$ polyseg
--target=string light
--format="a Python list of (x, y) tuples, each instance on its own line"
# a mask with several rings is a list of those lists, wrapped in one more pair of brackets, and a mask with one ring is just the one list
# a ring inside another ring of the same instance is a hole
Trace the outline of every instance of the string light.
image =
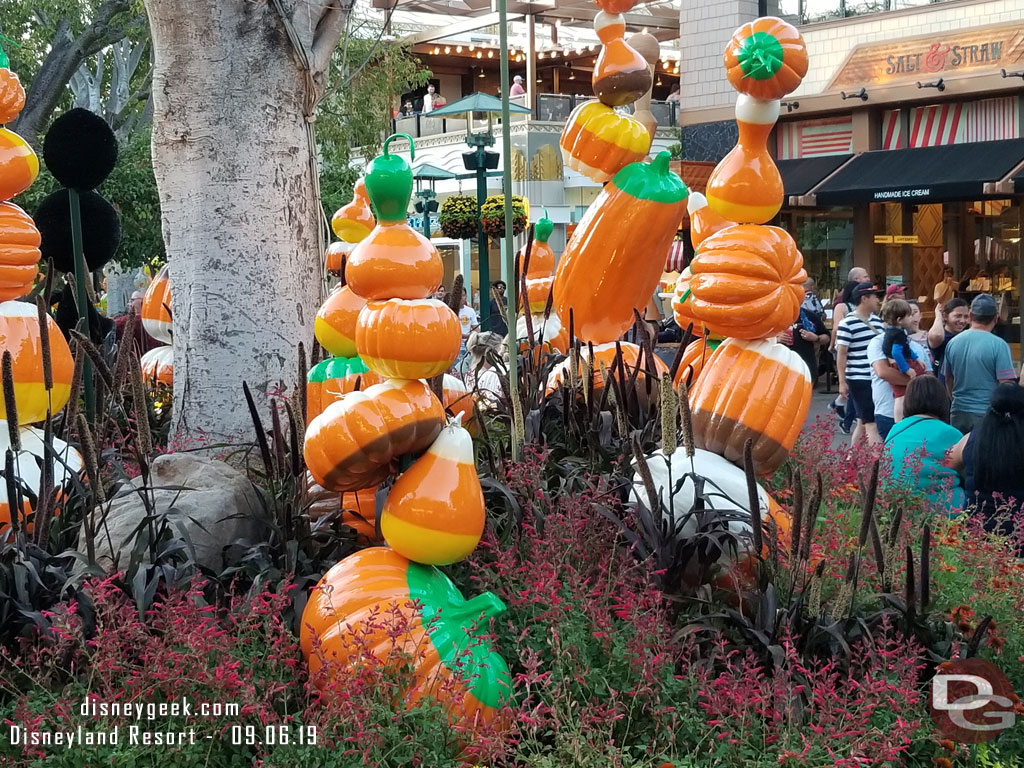
[(451, 52), (451, 48), (447, 46), (446, 46), (444, 50), (445, 54), (450, 54)]
[(457, 46), (456, 49), (456, 53), (462, 54), (463, 48), (462, 46)]
[(481, 59), (482, 57), (482, 52), (480, 51), (479, 50), (476, 54), (476, 58)]
[(469, 51), (471, 51), (471, 52), (476, 50), (476, 48), (475, 44), (471, 44), (469, 47)]
[(435, 47), (433, 50), (433, 54), (436, 55), (440, 53), (440, 49), (439, 47)]
[(489, 50), (487, 55), (489, 59), (490, 58), (493, 58), (494, 52), (493, 54), (493, 50)]

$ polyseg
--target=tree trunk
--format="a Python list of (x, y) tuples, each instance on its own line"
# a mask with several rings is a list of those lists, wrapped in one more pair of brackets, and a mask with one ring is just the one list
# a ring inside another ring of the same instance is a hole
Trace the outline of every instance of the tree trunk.
[(161, 204), (162, 224), (172, 284), (175, 358), (173, 432), (180, 437), (203, 437), (214, 440), (252, 439), (253, 429), (242, 393), (242, 383), (247, 381), (261, 408), (268, 395), (295, 386), (298, 341), (310, 346), (319, 297), (322, 234), (307, 124), (307, 80), (280, 16), (281, 3), (239, 0), (146, 0), (155, 52), (154, 85), (153, 163)]

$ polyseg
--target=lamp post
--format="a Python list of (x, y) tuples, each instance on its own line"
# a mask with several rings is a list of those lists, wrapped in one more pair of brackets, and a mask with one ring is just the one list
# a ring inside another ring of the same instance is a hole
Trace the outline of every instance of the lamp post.
[[(487, 149), (495, 144), (493, 132), (493, 114), (502, 114), (505, 152), (509, 151), (509, 114), (531, 114), (528, 108), (508, 103), (507, 97), (508, 87), (503, 84), (504, 97), (500, 99), (481, 93), (475, 93), (430, 113), (432, 117), (447, 117), (466, 116), (466, 143), (472, 150), (463, 154), (463, 162), (466, 169), (476, 173), (478, 206), (481, 210), (487, 197), (487, 171), (497, 169), (500, 155)], [(487, 239), (483, 229), (482, 219), (478, 216), (478, 225), (479, 277), (481, 300), (480, 315), (482, 325), (489, 315), (489, 302), (487, 298), (490, 285), (490, 277)], [(473, 113), (483, 113), (487, 115), (487, 126), (484, 132), (473, 132)], [(508, 186), (506, 182), (506, 219), (510, 220), (511, 212)], [(507, 53), (502, 52), (503, 71), (507, 78)], [(510, 244), (511, 230), (507, 229)], [(510, 161), (506, 156), (506, 168)]]
[[(430, 214), (436, 212), (439, 206), (436, 199), (436, 193), (434, 189), (434, 183), (438, 180), (456, 179), (456, 174), (433, 165), (425, 163), (413, 168), (413, 177), (417, 184), (415, 210), (423, 215), (423, 235), (429, 239), (431, 237)], [(427, 189), (421, 188), (423, 182), (427, 183)]]

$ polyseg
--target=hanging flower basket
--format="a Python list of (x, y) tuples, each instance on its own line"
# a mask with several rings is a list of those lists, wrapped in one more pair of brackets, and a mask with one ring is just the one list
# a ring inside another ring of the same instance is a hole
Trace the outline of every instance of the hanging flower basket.
[(442, 234), (446, 237), (457, 240), (474, 239), (478, 233), (478, 224), (479, 208), (475, 197), (456, 195), (448, 197), (440, 206), (439, 221)]
[[(481, 210), (484, 231), (489, 237), (496, 238), (505, 237), (505, 220), (504, 195), (495, 195), (487, 198)], [(528, 222), (528, 202), (523, 196), (513, 195), (512, 199), (513, 213), (513, 235), (521, 234), (526, 229)]]

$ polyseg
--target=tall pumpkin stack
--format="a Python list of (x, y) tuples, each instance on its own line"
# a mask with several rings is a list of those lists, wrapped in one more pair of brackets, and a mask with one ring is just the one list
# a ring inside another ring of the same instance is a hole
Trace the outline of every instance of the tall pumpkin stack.
[(140, 313), (143, 328), (148, 335), (163, 344), (146, 352), (140, 360), (141, 371), (144, 381), (153, 389), (158, 385), (169, 387), (173, 386), (173, 354), (172, 337), (173, 327), (171, 311), (171, 291), (169, 265), (165, 264), (159, 271), (145, 292)]
[[(600, 10), (593, 23), (602, 43), (591, 82), (598, 101), (581, 104), (570, 116), (559, 140), (565, 164), (597, 182), (608, 182), (577, 227), (562, 256), (553, 281), (553, 306), (563, 326), (570, 326), (574, 337), (595, 346), (595, 376), (599, 365), (609, 365), (619, 352), (615, 344), (634, 323), (634, 312), (643, 313), (655, 292), (670, 245), (685, 213), (688, 190), (680, 178), (669, 170), (669, 153), (661, 152), (652, 162), (642, 162), (649, 152), (653, 137), (647, 126), (632, 116), (618, 114), (614, 108), (630, 104), (646, 96), (653, 82), (653, 68), (646, 58), (626, 41), (624, 13), (635, 4), (629, 0), (596, 0)], [(639, 360), (641, 355), (638, 345), (621, 342), (623, 362)], [(554, 387), (567, 376), (569, 360), (550, 374), (549, 387)], [(655, 366), (658, 376), (666, 370), (658, 359), (644, 367)]]
[(808, 66), (805, 44), (797, 30), (780, 19), (765, 16), (738, 28), (725, 48), (724, 61), (730, 83), (738, 92), (736, 111), (739, 134), (738, 143), (715, 168), (708, 182), (706, 200), (695, 195), (689, 208), (696, 255), (677, 285), (674, 313), (681, 326), (693, 325), (727, 338), (706, 361), (693, 355), (694, 374), (702, 366), (689, 394), (696, 446), (741, 463), (745, 441), (752, 438), (755, 469), (762, 476), (776, 471), (793, 447), (808, 412), (812, 390), (810, 375), (800, 357), (774, 339), (798, 319), (806, 274), (801, 256), (791, 236), (781, 228), (764, 225), (781, 209), (784, 193), (780, 174), (767, 148), (767, 139), (779, 115), (780, 99), (799, 86)]
[[(445, 426), (445, 409), (424, 379), (442, 375), (456, 360), (462, 339), (458, 317), (444, 302), (429, 298), (441, 283), (444, 268), (434, 244), (405, 223), (414, 180), (408, 162), (388, 151), (394, 135), (384, 143), (384, 154), (367, 165), (364, 184), (377, 224), (352, 250), (345, 268), (345, 324), (334, 324), (333, 348), (357, 354), (380, 383), (342, 396), (309, 421), (304, 448), (307, 465), (317, 483), (332, 491), (357, 491), (376, 486), (403, 469), (389, 492), (380, 516), (380, 529), (389, 549), (366, 550), (337, 564), (322, 580), (306, 608), (303, 624), (318, 633), (323, 652), (343, 663), (358, 661), (335, 628), (390, 609), (406, 612), (410, 620), (409, 642), (416, 645), (441, 604), (450, 620), (469, 625), (481, 610), (495, 616), (505, 608), (493, 594), (466, 602), (444, 575), (429, 566), (453, 564), (469, 555), (482, 537), (485, 520), (483, 492), (476, 471), (472, 440), (458, 415)], [(450, 674), (466, 674), (454, 663), (472, 635), (460, 628), (455, 633), (435, 624), (431, 632), (427, 666), (417, 671), (423, 678), (407, 692), (410, 703), (425, 694), (438, 695), (455, 720), (491, 719), (510, 693), (507, 669), (499, 655), (486, 683), (470, 683), (460, 704), (443, 698), (439, 683)], [(304, 639), (303, 647), (314, 668), (313, 643)], [(423, 608), (413, 609), (406, 605), (410, 596), (423, 600)], [(386, 657), (391, 647), (390, 641), (380, 647)], [(339, 213), (347, 225), (352, 215)]]
[[(43, 431), (29, 426), (59, 412), (69, 400), (74, 366), (70, 348), (53, 319), (45, 315), (46, 341), (35, 304), (16, 301), (30, 292), (37, 277), (41, 237), (31, 217), (9, 200), (29, 188), (38, 176), (39, 164), (36, 154), (23, 138), (6, 128), (0, 127), (0, 352), (11, 353), (15, 414), (8, 413), (6, 402), (0, 396), (0, 463), (11, 450), (18, 475), (10, 486), (0, 482), (0, 532), (8, 525), (19, 505), (23, 516), (33, 511), (31, 499), (40, 496), (44, 461), (50, 462), (53, 486), (58, 492), (83, 465), (81, 457), (74, 448), (54, 437), (51, 442), (52, 456), (44, 444)], [(16, 74), (9, 69), (9, 61), (0, 47), (0, 126), (14, 120), (25, 105), (25, 92)], [(12, 446), (7, 420), (17, 418), (19, 446)], [(8, 487), (19, 488), (20, 501), (8, 498)], [(28, 520), (26, 527), (30, 531), (34, 525)], [(43, 359), (47, 347), (49, 360)]]
[[(534, 229), (534, 235), (528, 254), (525, 249), (518, 255), (518, 272), (525, 277), (525, 295), (521, 296), (519, 309), (521, 313), (517, 321), (516, 336), (522, 347), (542, 345), (564, 354), (568, 347), (568, 332), (555, 310), (548, 312), (546, 320), (544, 314), (554, 281), (555, 255), (548, 241), (553, 231), (553, 223), (544, 212), (545, 216), (538, 220)], [(530, 327), (527, 326), (526, 312), (530, 312)]]

